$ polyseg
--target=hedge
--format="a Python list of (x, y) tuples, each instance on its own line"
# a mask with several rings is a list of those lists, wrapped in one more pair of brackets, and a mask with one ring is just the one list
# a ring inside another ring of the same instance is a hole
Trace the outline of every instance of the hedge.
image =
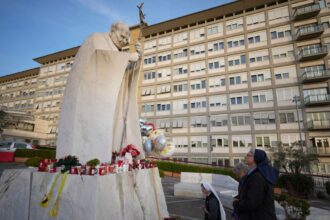
[(24, 157), (26, 158), (37, 157), (51, 159), (55, 159), (56, 157), (56, 151), (52, 150), (41, 150), (23, 149), (17, 149), (15, 152), (15, 157)]
[(330, 194), (330, 182), (326, 182), (325, 185), (326, 191), (329, 196)]
[(308, 198), (313, 193), (314, 189), (314, 182), (312, 178), (312, 177), (306, 175), (300, 174), (283, 174), (282, 176), (281, 174), (276, 184), (276, 186), (278, 186), (282, 188), (286, 188), (289, 192), (291, 194), (296, 196), (300, 196), (306, 198)]
[(216, 167), (209, 167), (197, 165), (193, 165), (176, 163), (164, 161), (156, 161), (158, 168), (163, 171), (167, 171), (179, 173), (182, 172), (186, 172), (205, 173), (210, 173), (219, 174), (228, 175), (236, 179), (238, 179), (237, 178), (233, 171), (229, 169), (220, 168)]
[(30, 158), (25, 162), (26, 166), (34, 167), (38, 167), (39, 164), (41, 159), (40, 157), (32, 157)]

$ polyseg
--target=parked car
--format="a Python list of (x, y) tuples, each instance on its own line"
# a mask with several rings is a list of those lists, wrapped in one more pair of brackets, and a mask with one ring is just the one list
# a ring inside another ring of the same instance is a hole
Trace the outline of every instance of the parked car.
[(0, 152), (15, 152), (16, 149), (35, 149), (37, 148), (33, 145), (29, 143), (19, 142), (1, 142), (0, 145)]

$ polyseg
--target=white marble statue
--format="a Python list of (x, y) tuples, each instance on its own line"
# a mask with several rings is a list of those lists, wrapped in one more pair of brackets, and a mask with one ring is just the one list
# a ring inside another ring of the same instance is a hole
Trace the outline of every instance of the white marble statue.
[[(57, 158), (61, 158), (67, 155), (76, 155), (82, 163), (97, 157), (100, 161), (110, 161), (111, 157), (113, 151), (117, 151), (129, 144), (133, 144), (139, 147), (142, 157), (144, 156), (142, 147), (142, 142), (140, 132), (137, 99), (138, 74), (140, 65), (139, 53), (131, 53), (122, 51), (123, 47), (128, 46), (130, 39), (130, 32), (128, 27), (122, 23), (116, 23), (112, 25), (110, 33), (94, 33), (88, 37), (78, 51), (72, 70), (70, 73), (61, 109), (59, 132), (57, 140)], [(138, 52), (140, 51), (140, 44), (136, 44), (136, 48)]]

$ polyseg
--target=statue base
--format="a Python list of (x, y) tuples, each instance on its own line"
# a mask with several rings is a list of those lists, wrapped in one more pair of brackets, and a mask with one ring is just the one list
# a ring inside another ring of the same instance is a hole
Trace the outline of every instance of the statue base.
[[(25, 220), (32, 219), (36, 220), (53, 219), (89, 220), (118, 219), (148, 219), (152, 220), (168, 218), (168, 213), (165, 198), (157, 167), (152, 169), (136, 170), (129, 172), (120, 173), (103, 176), (90, 176), (68, 175), (66, 181), (62, 181), (63, 175), (60, 175), (55, 182), (57, 173), (47, 173), (31, 171), (30, 169), (20, 170), (5, 170), (0, 179), (0, 219), (12, 220), (17, 219)], [(40, 204), (46, 194), (50, 192), (52, 187), (54, 192), (49, 198), (47, 207), (41, 207)], [(57, 206), (57, 215), (52, 217), (48, 213)], [(56, 199), (58, 196), (58, 201), (56, 206)], [(63, 190), (61, 194), (61, 187)], [(55, 181), (54, 187), (52, 186)]]

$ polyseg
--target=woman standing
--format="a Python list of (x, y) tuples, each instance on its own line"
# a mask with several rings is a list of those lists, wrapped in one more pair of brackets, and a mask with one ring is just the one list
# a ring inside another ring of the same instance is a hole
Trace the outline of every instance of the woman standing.
[(242, 184), (240, 193), (239, 198), (233, 205), (237, 209), (239, 216), (239, 220), (276, 220), (273, 187), (278, 177), (279, 173), (275, 168), (271, 167), (268, 163), (268, 159), (266, 154), (263, 150), (255, 149), (251, 149), (248, 153), (246, 157), (246, 162), (250, 169), (243, 184)]
[(226, 220), (226, 215), (223, 207), (219, 197), (217, 193), (211, 185), (207, 182), (203, 182), (201, 185), (201, 189), (204, 195), (206, 195), (205, 206), (204, 208), (205, 220)]

